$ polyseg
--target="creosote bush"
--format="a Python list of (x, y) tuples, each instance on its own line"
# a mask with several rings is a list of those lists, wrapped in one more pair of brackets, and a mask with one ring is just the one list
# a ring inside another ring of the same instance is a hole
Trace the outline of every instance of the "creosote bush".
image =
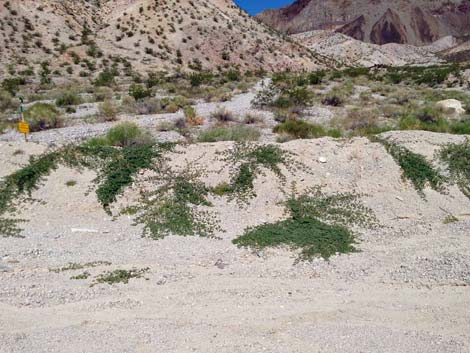
[(320, 125), (311, 123), (301, 120), (287, 120), (274, 128), (273, 132), (287, 135), (293, 138), (298, 139), (305, 139), (316, 138), (326, 136), (336, 137), (341, 137), (341, 131), (334, 129), (327, 129)]
[(70, 106), (77, 105), (81, 103), (81, 99), (79, 95), (76, 93), (72, 91), (64, 91), (66, 92), (62, 92), (56, 100), (55, 102), (56, 106), (61, 107), (65, 107)]
[(229, 141), (244, 142), (253, 141), (257, 141), (260, 137), (260, 132), (257, 128), (246, 126), (235, 126), (231, 127), (217, 127), (202, 131), (198, 137), (198, 142), (208, 142)]
[(36, 103), (29, 108), (24, 112), (25, 120), (30, 124), (30, 128), (32, 132), (63, 127), (63, 120), (59, 112), (53, 105), (45, 103)]

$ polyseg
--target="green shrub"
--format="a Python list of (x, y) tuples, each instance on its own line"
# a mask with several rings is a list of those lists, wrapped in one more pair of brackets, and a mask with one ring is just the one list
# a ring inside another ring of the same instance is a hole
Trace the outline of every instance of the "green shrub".
[(210, 73), (206, 72), (201, 72), (197, 73), (194, 73), (189, 76), (189, 79), (191, 86), (196, 87), (206, 83), (210, 83), (213, 77), (214, 76)]
[(153, 139), (150, 135), (139, 128), (135, 123), (129, 122), (124, 122), (110, 129), (106, 135), (105, 139), (106, 145), (113, 146), (124, 147), (135, 146), (148, 145), (153, 143)]
[(108, 87), (97, 87), (95, 90), (94, 94), (94, 98), (96, 102), (102, 102), (106, 100), (111, 100), (113, 97), (113, 90)]
[(235, 69), (232, 69), (226, 72), (225, 71), (225, 75), (229, 81), (240, 81), (241, 77), (241, 74), (239, 70)]
[(453, 123), (450, 126), (450, 132), (454, 134), (466, 135), (470, 135), (470, 119), (466, 119), (468, 120), (465, 120)]
[(60, 115), (59, 111), (53, 105), (45, 103), (36, 103), (28, 108), (24, 113), (25, 120), (30, 124), (30, 129), (32, 132), (50, 129), (59, 128), (63, 126), (63, 120)]
[(132, 84), (129, 89), (129, 95), (135, 99), (137, 101), (151, 96), (151, 90), (146, 88), (142, 85), (138, 84)]
[(189, 105), (185, 106), (184, 105), (183, 111), (186, 119), (188, 120), (192, 120), (196, 118), (196, 111), (194, 107)]
[(341, 135), (340, 131), (332, 129), (328, 130), (320, 125), (314, 124), (301, 120), (288, 120), (276, 126), (273, 130), (276, 133), (286, 134), (294, 138), (299, 139), (305, 139), (323, 137), (323, 136), (340, 137)]
[(215, 120), (221, 123), (225, 123), (230, 122), (235, 120), (235, 118), (232, 112), (223, 108), (221, 108), (216, 111), (212, 113), (211, 113), (210, 117)]
[(103, 117), (105, 121), (115, 121), (117, 118), (118, 109), (112, 100), (105, 100), (104, 102), (100, 103), (98, 107), (100, 116)]
[(9, 109), (15, 109), (19, 104), (14, 101), (13, 98), (12, 94), (6, 90), (0, 90), (0, 111), (5, 111)]
[(322, 100), (322, 104), (335, 107), (342, 106), (344, 102), (342, 97), (338, 96), (339, 95), (331, 94), (333, 95), (328, 95), (324, 98)]
[(308, 80), (309, 84), (313, 85), (317, 85), (321, 83), (325, 75), (326, 74), (322, 71), (316, 71), (318, 72), (313, 72), (308, 75)]
[(81, 100), (80, 96), (76, 93), (72, 91), (67, 91), (62, 93), (61, 93), (59, 97), (57, 98), (55, 102), (56, 106), (61, 107), (76, 105), (80, 104)]
[(15, 96), (18, 90), (20, 85), (24, 85), (25, 83), (25, 79), (21, 77), (15, 77), (17, 78), (12, 78), (4, 79), (2, 82), (2, 89), (8, 92), (12, 95)]
[(260, 136), (260, 131), (256, 128), (245, 126), (234, 126), (236, 127), (218, 128), (214, 128), (207, 130), (201, 132), (198, 138), (198, 142), (207, 142), (230, 141), (235, 141), (239, 142), (248, 141), (257, 141)]
[(96, 86), (110, 86), (114, 84), (115, 74), (116, 73), (111, 70), (107, 69), (99, 73), (98, 76), (94, 82), (95, 87)]

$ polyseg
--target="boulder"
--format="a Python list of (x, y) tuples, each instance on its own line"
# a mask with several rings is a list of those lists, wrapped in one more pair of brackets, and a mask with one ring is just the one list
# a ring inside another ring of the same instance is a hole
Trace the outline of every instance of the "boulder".
[(459, 100), (453, 99), (446, 99), (448, 100), (443, 100), (436, 103), (436, 106), (441, 109), (442, 109), (443, 113), (447, 115), (447, 117), (455, 119), (459, 119), (465, 112), (465, 110), (462, 105), (462, 104)]

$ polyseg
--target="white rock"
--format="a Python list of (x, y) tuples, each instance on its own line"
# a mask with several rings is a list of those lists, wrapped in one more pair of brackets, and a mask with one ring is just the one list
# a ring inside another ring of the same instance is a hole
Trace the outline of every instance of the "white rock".
[(318, 158), (318, 162), (322, 163), (326, 163), (327, 161), (327, 159), (325, 157), (321, 156)]
[(442, 109), (445, 114), (449, 117), (458, 119), (461, 115), (465, 113), (465, 108), (464, 110), (462, 104), (459, 100), (453, 99), (446, 99), (448, 100), (437, 101), (436, 106)]

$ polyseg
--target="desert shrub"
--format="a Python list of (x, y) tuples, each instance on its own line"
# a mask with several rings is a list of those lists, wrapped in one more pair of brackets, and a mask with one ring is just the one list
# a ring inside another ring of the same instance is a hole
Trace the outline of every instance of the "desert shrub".
[(64, 107), (68, 106), (77, 105), (81, 103), (81, 99), (79, 95), (76, 93), (72, 91), (67, 91), (60, 93), (60, 95), (56, 98), (55, 102), (56, 106), (60, 107)]
[(5, 90), (0, 90), (0, 109), (1, 111), (5, 111), (9, 109), (14, 109), (20, 105), (16, 102), (15, 102), (11, 93)]
[(116, 73), (111, 70), (107, 69), (99, 73), (94, 83), (95, 86), (110, 86), (114, 84), (115, 74)]
[(308, 80), (309, 84), (313, 85), (317, 85), (321, 83), (325, 75), (326, 74), (322, 71), (316, 71), (318, 72), (313, 72), (308, 75)]
[(137, 101), (151, 96), (151, 90), (146, 88), (142, 85), (138, 84), (132, 84), (129, 89), (129, 95), (135, 99)]
[(258, 124), (263, 122), (263, 117), (259, 115), (257, 115), (250, 113), (248, 113), (244, 116), (243, 121), (244, 123), (249, 125)]
[(113, 97), (113, 91), (112, 89), (108, 87), (103, 86), (101, 87), (97, 87), (94, 92), (94, 98), (96, 102), (102, 102), (106, 100), (111, 100)]
[(103, 145), (123, 147), (135, 146), (150, 145), (153, 143), (152, 137), (147, 133), (138, 127), (135, 123), (129, 122), (124, 122), (110, 129), (106, 135), (100, 142)]
[(99, 113), (102, 118), (106, 121), (115, 121), (117, 117), (118, 110), (115, 104), (112, 100), (105, 100), (105, 101), (99, 104), (98, 107)]
[(464, 120), (452, 123), (450, 126), (450, 132), (454, 134), (457, 134), (470, 135), (470, 119), (466, 119)]
[(411, 108), (406, 111), (400, 118), (398, 123), (400, 130), (423, 130), (437, 132), (449, 132), (449, 124), (448, 120), (443, 117), (441, 111), (433, 107), (429, 106), (425, 106), (415, 109)]
[(241, 74), (239, 70), (235, 69), (233, 69), (226, 71), (224, 74), (226, 78), (230, 81), (240, 81), (241, 77)]
[(278, 108), (288, 108), (294, 106), (299, 106), (303, 107), (307, 106), (311, 104), (313, 98), (313, 94), (308, 88), (304, 87), (294, 87), (294, 88), (287, 90), (277, 98), (274, 102), (274, 106)]
[(186, 119), (192, 120), (196, 118), (196, 111), (194, 107), (189, 105), (183, 108), (183, 111)]
[(193, 106), (188, 105), (183, 108), (184, 113), (185, 117), (185, 121), (188, 125), (193, 126), (203, 125), (204, 120), (202, 117), (198, 117), (196, 111)]
[(225, 127), (214, 128), (207, 130), (201, 132), (198, 138), (198, 142), (207, 142), (230, 141), (242, 142), (247, 141), (257, 141), (260, 136), (260, 131), (256, 128), (244, 126)]
[(152, 97), (152, 98), (141, 99), (133, 104), (135, 111), (136, 114), (141, 115), (155, 114), (160, 113), (164, 111), (164, 107), (163, 106), (162, 101)]
[(208, 72), (200, 72), (196, 73), (192, 73), (189, 77), (189, 79), (191, 86), (196, 87), (201, 86), (199, 85), (210, 83), (213, 78), (212, 74)]
[(20, 85), (24, 85), (25, 83), (25, 79), (21, 77), (16, 77), (14, 78), (8, 78), (3, 80), (1, 85), (2, 89), (8, 92), (12, 95), (16, 95)]
[(331, 106), (337, 107), (343, 105), (344, 100), (343, 99), (342, 97), (335, 94), (330, 94), (332, 95), (328, 95), (322, 99), (322, 104), (326, 105)]
[(294, 138), (299, 139), (303, 139), (316, 138), (324, 136), (340, 137), (341, 133), (337, 130), (330, 130), (326, 129), (322, 126), (317, 124), (313, 124), (302, 120), (287, 120), (274, 128), (273, 130), (275, 133), (286, 134)]
[(63, 120), (59, 112), (53, 105), (45, 103), (36, 103), (29, 107), (24, 113), (25, 120), (30, 124), (30, 128), (32, 132), (50, 129), (59, 128), (63, 126)]
[(348, 111), (346, 117), (340, 121), (342, 128), (349, 131), (354, 135), (358, 135), (362, 136), (365, 135), (378, 134), (392, 129), (392, 127), (387, 125), (379, 125), (378, 118), (378, 112), (374, 110), (360, 109), (354, 109)]
[(233, 113), (228, 110), (224, 108), (221, 108), (216, 111), (210, 114), (211, 119), (218, 121), (216, 122), (225, 123), (235, 121), (235, 117), (234, 117)]

